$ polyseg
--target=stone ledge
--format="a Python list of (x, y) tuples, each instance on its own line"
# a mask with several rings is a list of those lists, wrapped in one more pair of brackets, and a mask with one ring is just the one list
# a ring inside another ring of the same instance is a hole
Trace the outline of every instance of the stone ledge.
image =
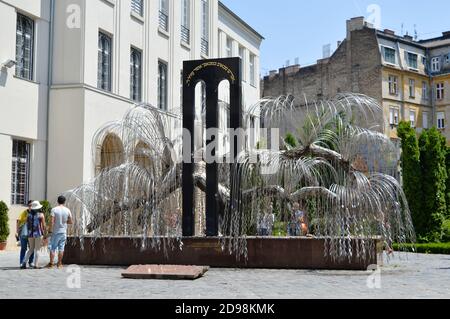
[[(350, 260), (346, 258), (337, 260), (324, 256), (325, 238), (308, 238), (300, 237), (296, 238), (252, 237), (247, 238), (248, 259), (239, 258), (234, 254), (230, 254), (227, 249), (222, 250), (220, 238), (183, 238), (183, 246), (180, 250), (178, 241), (174, 244), (174, 248), (160, 249), (150, 247), (141, 251), (142, 244), (141, 239), (116, 237), (108, 239), (104, 238), (97, 239), (91, 238), (84, 238), (83, 250), (79, 238), (69, 238), (63, 261), (67, 264), (111, 266), (149, 265), (195, 265), (202, 266), (206, 265), (217, 268), (249, 268), (272, 269), (306, 269), (329, 270), (367, 270), (368, 266), (382, 263), (379, 252), (381, 248), (377, 239), (364, 239), (372, 242), (373, 251), (367, 251), (363, 259), (353, 256)], [(352, 245), (355, 249), (360, 243), (360, 239), (352, 239)]]

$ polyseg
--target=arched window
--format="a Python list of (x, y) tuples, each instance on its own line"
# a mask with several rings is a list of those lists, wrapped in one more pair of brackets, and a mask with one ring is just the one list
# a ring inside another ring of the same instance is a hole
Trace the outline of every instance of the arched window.
[(152, 166), (150, 154), (150, 148), (146, 143), (140, 142), (139, 142), (135, 149), (134, 160), (135, 163), (141, 167), (146, 169), (150, 173), (152, 169)]
[(124, 150), (122, 142), (118, 136), (114, 134), (109, 134), (103, 142), (101, 150), (100, 166), (100, 170), (110, 169), (119, 166), (124, 163)]

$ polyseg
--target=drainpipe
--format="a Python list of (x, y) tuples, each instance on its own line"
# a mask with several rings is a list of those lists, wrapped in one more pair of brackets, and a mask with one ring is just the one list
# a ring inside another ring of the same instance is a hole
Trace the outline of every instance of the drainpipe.
[(430, 85), (429, 92), (429, 98), (431, 102), (431, 108), (432, 112), (431, 117), (432, 122), (430, 128), (431, 128), (437, 125), (437, 112), (435, 100), (434, 86), (432, 73), (431, 72), (431, 50), (426, 48), (427, 66), (426, 64), (429, 80)]
[(405, 101), (404, 88), (405, 83), (404, 78), (404, 74), (405, 68), (403, 63), (402, 56), (400, 53), (400, 45), (398, 41), (397, 40), (396, 45), (397, 51), (399, 55), (399, 64), (401, 71), (401, 75), (399, 78), (399, 92), (400, 96), (401, 110), (400, 109), (401, 115), (401, 119), (404, 120), (406, 119)]
[(49, 124), (50, 102), (50, 91), (52, 83), (53, 63), (52, 65), (53, 59), (53, 54), (54, 32), (54, 27), (55, 5), (55, 0), (51, 0), (50, 7), (50, 14), (49, 37), (49, 44), (48, 48), (49, 52), (48, 57), (48, 74), (47, 103), (46, 126), (46, 153), (45, 176), (45, 199), (48, 200), (48, 176), (49, 168), (48, 164), (49, 154)]

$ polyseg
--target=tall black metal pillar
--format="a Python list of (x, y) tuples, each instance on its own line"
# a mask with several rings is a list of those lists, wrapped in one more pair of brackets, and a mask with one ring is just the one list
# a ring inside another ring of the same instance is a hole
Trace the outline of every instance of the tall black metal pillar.
[(191, 237), (195, 235), (195, 229), (194, 200), (194, 148), (195, 104), (195, 86), (191, 87), (184, 84), (183, 91), (183, 162), (182, 185), (183, 196), (182, 203), (183, 209), (182, 226), (183, 237)]
[[(190, 133), (190, 137), (184, 136), (183, 149), (183, 236), (193, 236), (195, 227), (194, 210), (194, 150), (195, 92), (195, 86), (200, 81), (204, 81), (206, 86), (206, 129), (218, 129), (219, 125), (218, 88), (221, 81), (228, 80), (230, 84), (230, 92), (231, 128), (236, 130), (242, 127), (241, 82), (241, 63), (240, 58), (218, 59), (190, 61), (184, 62), (183, 75), (183, 128)], [(206, 236), (217, 236), (219, 227), (218, 208), (219, 188), (218, 161), (208, 161), (206, 171)], [(239, 135), (233, 139), (231, 152), (234, 150), (234, 163), (240, 151), (239, 145), (242, 145)], [(217, 142), (218, 135), (207, 140), (207, 146)], [(216, 159), (216, 149), (210, 154)]]
[[(211, 152), (212, 153), (207, 155), (212, 157), (207, 161), (206, 168), (206, 236), (217, 236), (219, 224), (218, 217), (218, 187), (219, 183), (218, 172), (218, 167), (216, 150), (214, 147)], [(206, 145), (214, 145), (211, 143), (217, 143), (217, 136), (219, 124), (218, 92), (218, 84), (214, 83), (215, 79), (211, 79), (212, 85), (206, 85), (206, 129), (211, 130), (210, 133), (216, 132), (211, 137), (206, 139)]]

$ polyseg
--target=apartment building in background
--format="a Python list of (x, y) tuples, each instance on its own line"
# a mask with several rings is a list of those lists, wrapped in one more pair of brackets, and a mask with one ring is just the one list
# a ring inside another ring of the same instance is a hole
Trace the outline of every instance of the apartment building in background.
[(397, 35), (391, 30), (377, 30), (361, 16), (347, 21), (347, 35), (344, 40), (338, 42), (336, 51), (329, 57), (318, 60), (316, 64), (303, 67), (299, 65), (288, 66), (272, 72), (262, 80), (262, 96), (274, 96), (291, 94), (299, 101), (329, 99), (340, 93), (349, 92), (366, 94), (378, 100), (383, 109), (384, 120), (380, 118), (379, 130), (388, 136), (394, 141), (398, 143), (397, 128), (400, 121), (408, 121), (419, 131), (435, 126), (450, 140), (450, 128), (447, 124), (450, 114), (450, 32), (444, 32), (440, 37), (422, 40), (418, 40), (408, 35)]
[[(244, 112), (260, 98), (260, 47), (263, 37), (218, 0), (0, 0), (0, 36), (2, 43), (0, 50), (0, 190), (0, 199), (11, 206), (11, 221), (28, 199), (48, 199), (52, 201), (62, 192), (73, 188), (91, 179), (108, 160), (93, 164), (92, 138), (98, 129), (109, 122), (121, 119), (126, 112), (137, 104), (149, 104), (168, 116), (171, 128), (181, 127), (182, 73), (183, 61), (188, 60), (238, 56), (242, 58), (243, 96)], [(106, 136), (101, 152), (107, 157), (109, 151), (123, 147), (119, 136)], [(225, 117), (228, 99), (225, 82), (219, 92), (223, 107), (221, 116)], [(259, 114), (248, 114), (249, 125), (258, 125)], [(200, 84), (197, 89), (201, 105), (202, 88)], [(247, 141), (253, 145), (258, 141)], [(225, 133), (221, 138), (226, 142)]]

